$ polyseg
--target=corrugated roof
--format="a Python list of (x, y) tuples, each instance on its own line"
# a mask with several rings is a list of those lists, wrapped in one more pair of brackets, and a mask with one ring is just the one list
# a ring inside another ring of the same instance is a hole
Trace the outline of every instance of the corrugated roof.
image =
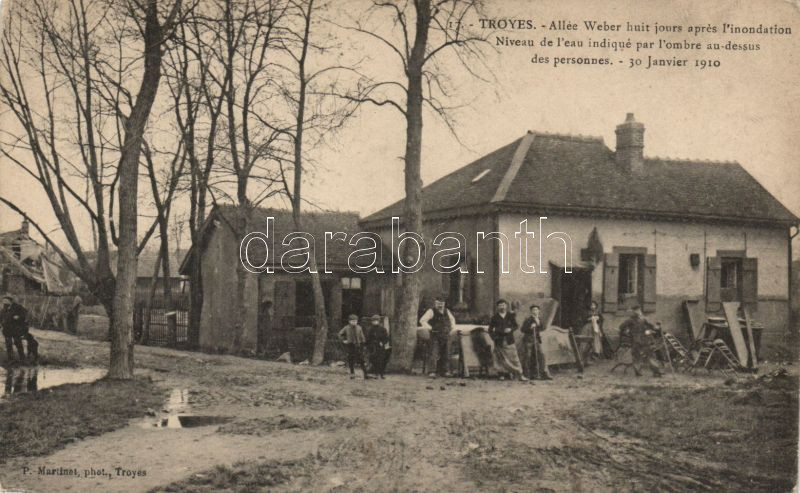
[[(762, 186), (738, 163), (646, 158), (641, 172), (626, 171), (615, 163), (615, 153), (605, 145), (601, 138), (584, 137), (530, 132), (533, 138), (526, 147), (525, 138), (519, 139), (432, 183), (423, 189), (423, 210), (426, 214), (451, 210), (456, 214), (482, 206), (529, 208), (543, 212), (618, 213), (675, 218), (761, 221), (773, 223), (795, 223), (799, 220)], [(402, 200), (365, 218), (364, 222), (382, 221), (402, 214)], [(518, 147), (524, 151), (524, 159), (516, 167), (511, 165), (513, 155)], [(483, 169), (493, 170), (475, 183), (470, 182)]]

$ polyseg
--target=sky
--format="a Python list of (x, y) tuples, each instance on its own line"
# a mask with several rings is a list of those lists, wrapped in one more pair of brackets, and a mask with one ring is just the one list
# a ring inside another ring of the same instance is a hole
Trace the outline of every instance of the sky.
[[(736, 161), (796, 215), (800, 215), (800, 65), (800, 11), (794, 3), (781, 0), (758, 2), (731, 1), (599, 2), (568, 0), (527, 2), (488, 1), (487, 18), (532, 19), (537, 26), (555, 21), (607, 20), (613, 23), (705, 24), (781, 25), (792, 27), (792, 36), (716, 35), (714, 41), (759, 42), (760, 51), (691, 54), (688, 58), (719, 59), (719, 68), (627, 68), (627, 63), (609, 68), (587, 67), (555, 67), (529, 62), (534, 54), (554, 56), (557, 52), (538, 47), (502, 47), (489, 59), (496, 81), (488, 83), (464, 77), (455, 80), (454, 101), (466, 106), (455, 114), (457, 139), (430, 113), (424, 118), (422, 179), (426, 184), (522, 136), (527, 130), (599, 136), (613, 149), (615, 141), (614, 128), (631, 112), (646, 126), (644, 156)], [(313, 151), (317, 167), (307, 176), (307, 197), (322, 209), (356, 211), (365, 216), (403, 197), (404, 122), (400, 114), (386, 107), (364, 106), (328, 146)], [(48, 228), (58, 225), (30, 181), (7, 163), (0, 161), (0, 193), (20, 203)], [(372, 50), (367, 69), (377, 74), (391, 71), (392, 57), (374, 44), (363, 45)], [(503, 32), (516, 38), (569, 37), (585, 40), (589, 35), (544, 32), (540, 27), (535, 32)], [(0, 208), (0, 230), (16, 229), (20, 219), (7, 209)], [(643, 40), (695, 41), (694, 34), (642, 35)], [(629, 51), (611, 56), (621, 60), (648, 55)], [(611, 39), (626, 39), (626, 34), (606, 34)], [(591, 54), (587, 50), (561, 53)], [(596, 49), (593, 56), (610, 54)], [(8, 125), (1, 115), (0, 125)]]

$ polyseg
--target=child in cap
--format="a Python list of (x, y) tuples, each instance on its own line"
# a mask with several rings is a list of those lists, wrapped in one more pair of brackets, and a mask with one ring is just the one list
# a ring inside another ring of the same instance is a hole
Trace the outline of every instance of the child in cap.
[(376, 373), (381, 379), (384, 379), (385, 368), (388, 361), (389, 355), (391, 350), (389, 332), (381, 323), (383, 318), (378, 314), (371, 316), (371, 323), (367, 330), (366, 341), (370, 357), (371, 372)]
[(362, 369), (365, 380), (368, 376), (363, 357), (362, 348), (365, 345), (366, 341), (362, 328), (358, 323), (358, 316), (352, 313), (348, 318), (348, 324), (341, 329), (338, 335), (345, 348), (351, 379), (355, 378), (354, 366), (357, 362)]

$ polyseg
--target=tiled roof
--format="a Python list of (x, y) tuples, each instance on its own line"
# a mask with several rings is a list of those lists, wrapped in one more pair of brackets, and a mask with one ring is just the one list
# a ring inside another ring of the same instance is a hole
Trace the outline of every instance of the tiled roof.
[[(326, 255), (328, 266), (345, 266), (351, 252), (369, 247), (368, 242), (362, 242), (355, 246), (350, 246), (349, 242), (354, 234), (362, 231), (359, 225), (359, 215), (355, 212), (303, 212), (302, 217), (302, 232), (310, 233), (315, 241), (314, 250), (320, 272)], [(289, 250), (299, 248), (301, 243), (295, 241), (288, 246), (282, 244), (283, 236), (298, 230), (295, 226), (291, 211), (283, 209), (265, 208), (255, 208), (252, 213), (249, 231), (267, 233), (267, 218), (274, 218), (271, 230), (275, 236), (273, 257), (278, 265), (283, 254)], [(209, 215), (203, 235), (207, 234), (210, 222), (216, 218), (223, 222), (227, 221), (233, 224), (237, 207), (225, 204), (216, 206)], [(251, 244), (248, 251), (251, 261), (255, 265), (260, 264), (264, 259), (263, 242), (256, 241)], [(347, 234), (347, 242), (335, 238), (329, 240), (325, 246), (325, 232), (343, 232)], [(188, 274), (188, 260), (194, 249), (192, 246), (181, 266), (181, 273)], [(383, 265), (388, 265), (390, 248), (382, 244)], [(234, 254), (238, 255), (238, 247)]]
[[(628, 172), (615, 163), (615, 153), (605, 145), (601, 138), (581, 137), (528, 132), (528, 135), (426, 186), (423, 191), (423, 209), (426, 214), (449, 211), (457, 215), (476, 208), (515, 208), (551, 212), (572, 212), (584, 214), (626, 214), (670, 218), (762, 221), (772, 223), (797, 223), (798, 219), (767, 191), (738, 163), (645, 158), (642, 172)], [(384, 221), (393, 216), (402, 216), (402, 202), (398, 202), (365, 218), (364, 222)], [(515, 152), (524, 156), (515, 168), (512, 163)], [(491, 170), (474, 184), (471, 179), (486, 169)]]

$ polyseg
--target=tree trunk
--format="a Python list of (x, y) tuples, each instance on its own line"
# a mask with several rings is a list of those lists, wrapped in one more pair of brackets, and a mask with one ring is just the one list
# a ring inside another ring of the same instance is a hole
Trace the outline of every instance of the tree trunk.
[(325, 354), (325, 348), (329, 331), (325, 306), (325, 302), (324, 293), (319, 273), (317, 272), (317, 264), (315, 259), (312, 259), (311, 264), (312, 271), (311, 275), (314, 300), (315, 314), (315, 323), (314, 346), (311, 364), (315, 365), (319, 365), (323, 363)]
[(200, 328), (202, 317), (203, 295), (202, 283), (201, 260), (197, 251), (191, 260), (190, 272), (189, 277), (190, 287), (189, 337), (189, 344), (191, 348), (195, 349), (199, 347), (199, 340)]
[(162, 250), (160, 249), (155, 263), (149, 288), (146, 306), (144, 312), (142, 333), (138, 341), (141, 344), (148, 344), (150, 337), (150, 322), (152, 314), (152, 308), (157, 288), (157, 280), (161, 264), (163, 261), (162, 254)]
[(119, 237), (116, 288), (113, 305), (110, 360), (108, 377), (120, 379), (129, 379), (133, 377), (133, 303), (137, 271), (137, 252), (138, 248), (137, 227), (137, 207), (138, 175), (143, 133), (155, 98), (161, 76), (162, 40), (156, 0), (148, 0), (146, 8), (144, 38), (144, 73), (134, 106), (125, 127), (125, 137), (119, 165)]
[(201, 179), (197, 175), (200, 170), (199, 162), (193, 159), (193, 142), (187, 138), (187, 151), (192, 162), (190, 220), (190, 233), (193, 250), (193, 254), (190, 260), (189, 271), (190, 292), (189, 325), (189, 346), (194, 349), (199, 348), (200, 328), (202, 319), (203, 297), (202, 274), (202, 258), (200, 254), (200, 237), (205, 217), (205, 180)]
[[(428, 31), (431, 22), (429, 0), (423, 0), (414, 3), (417, 11), (415, 41), (409, 59), (407, 74), (408, 83), (406, 107), (406, 136), (405, 169), (404, 230), (422, 234), (422, 201), (421, 154), (423, 121), (422, 114), (423, 97), (422, 82), (422, 69), (424, 65)], [(393, 348), (389, 368), (393, 371), (409, 372), (412, 366), (415, 347), (421, 284), (418, 273), (402, 273), (399, 301), (395, 315), (396, 324), (392, 333), (392, 342)], [(405, 262), (413, 255), (412, 242), (407, 242), (402, 254)]]
[[(234, 325), (232, 346), (231, 349), (233, 353), (239, 353), (243, 351), (244, 347), (244, 339), (246, 328), (246, 315), (247, 311), (246, 296), (246, 281), (249, 273), (240, 260), (237, 264), (236, 274), (237, 278), (236, 289), (236, 305)], [(243, 199), (237, 208), (236, 216), (234, 220), (237, 240), (237, 246), (248, 232), (251, 210), (246, 195), (240, 195)]]
[[(305, 13), (305, 22), (301, 54), (298, 60), (298, 78), (299, 82), (298, 99), (298, 104), (296, 116), (296, 133), (294, 141), (294, 187), (292, 204), (295, 227), (299, 231), (303, 231), (301, 214), (302, 208), (303, 151), (306, 102), (308, 83), (306, 76), (305, 66), (310, 40), (310, 33), (314, 4), (313, 0), (309, 0)], [(316, 253), (312, 252), (310, 263), (310, 272), (314, 301), (315, 323), (313, 354), (311, 364), (316, 365), (323, 364), (328, 333), (328, 325), (323, 288), (315, 257)]]
[[(325, 354), (325, 350), (329, 329), (326, 310), (324, 293), (320, 276), (314, 252), (311, 253), (309, 265), (314, 301), (314, 311), (315, 315), (314, 324), (314, 344), (311, 363), (313, 365), (319, 365), (323, 363)], [(304, 231), (302, 223), (300, 207), (293, 202), (293, 213), (295, 228), (299, 231)], [(295, 184), (295, 194), (300, 189)], [(295, 195), (295, 200), (298, 196), (299, 195)]]

